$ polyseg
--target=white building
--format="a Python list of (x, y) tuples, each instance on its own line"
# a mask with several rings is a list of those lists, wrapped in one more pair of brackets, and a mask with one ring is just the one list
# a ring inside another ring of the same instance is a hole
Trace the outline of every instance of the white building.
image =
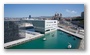
[(57, 20), (33, 20), (31, 21), (35, 29), (35, 31), (41, 32), (42, 33), (46, 33), (50, 31), (57, 30)]

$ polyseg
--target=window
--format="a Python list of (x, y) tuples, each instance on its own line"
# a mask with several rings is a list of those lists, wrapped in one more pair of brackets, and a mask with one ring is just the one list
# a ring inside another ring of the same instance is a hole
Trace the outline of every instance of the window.
[(45, 31), (50, 31), (50, 29), (49, 29)]
[(56, 23), (56, 21), (53, 22)]
[(50, 29), (53, 30), (55, 29)]

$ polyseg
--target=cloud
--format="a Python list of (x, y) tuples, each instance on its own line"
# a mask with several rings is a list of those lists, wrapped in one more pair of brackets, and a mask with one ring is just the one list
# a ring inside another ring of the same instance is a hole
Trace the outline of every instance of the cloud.
[(78, 13), (77, 12), (73, 10), (66, 9), (66, 12), (74, 14)]

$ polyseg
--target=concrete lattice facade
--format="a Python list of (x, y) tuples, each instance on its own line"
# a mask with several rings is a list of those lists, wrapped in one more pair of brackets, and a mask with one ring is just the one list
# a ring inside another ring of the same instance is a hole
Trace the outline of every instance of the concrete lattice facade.
[(21, 36), (20, 38), (19, 32), (20, 28), (18, 24), (20, 22), (18, 21), (4, 21), (4, 43), (12, 41), (23, 38)]

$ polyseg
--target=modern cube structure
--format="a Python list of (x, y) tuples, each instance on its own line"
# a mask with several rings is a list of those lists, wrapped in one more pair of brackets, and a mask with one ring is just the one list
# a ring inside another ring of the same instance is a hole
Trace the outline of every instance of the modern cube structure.
[(47, 33), (49, 31), (57, 30), (57, 20), (32, 20), (32, 23), (35, 29), (35, 31), (37, 31), (43, 33)]

